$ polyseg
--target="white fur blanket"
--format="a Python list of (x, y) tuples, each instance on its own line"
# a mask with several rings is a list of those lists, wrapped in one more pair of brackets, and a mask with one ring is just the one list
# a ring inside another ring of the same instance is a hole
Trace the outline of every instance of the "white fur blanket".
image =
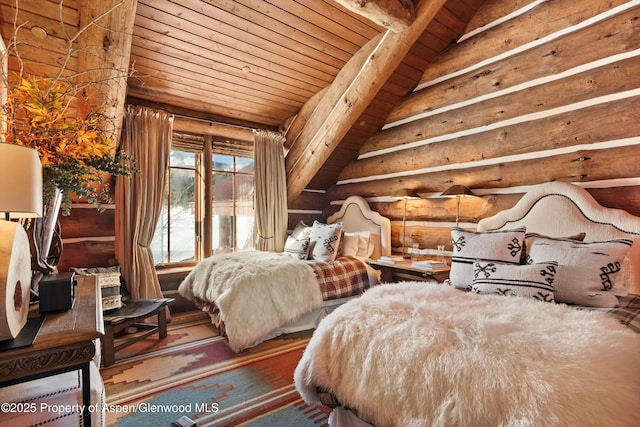
[(254, 344), (270, 332), (296, 319), (322, 305), (322, 296), (319, 284), (312, 268), (303, 261), (270, 252), (248, 251), (235, 253), (215, 255), (199, 262), (179, 286), (180, 294), (191, 301), (197, 298), (206, 302), (213, 302), (219, 309), (221, 319), (225, 325), (229, 345), (234, 351), (238, 352)]
[(464, 293), (451, 287), (414, 282), (376, 286), (356, 300), (346, 303), (324, 319), (316, 330), (295, 372), (295, 385), (307, 403), (319, 403), (316, 386), (329, 391), (344, 405), (355, 409), (361, 418), (377, 426), (640, 426), (640, 376), (640, 336), (600, 313), (578, 310), (564, 305), (547, 303), (522, 298)]

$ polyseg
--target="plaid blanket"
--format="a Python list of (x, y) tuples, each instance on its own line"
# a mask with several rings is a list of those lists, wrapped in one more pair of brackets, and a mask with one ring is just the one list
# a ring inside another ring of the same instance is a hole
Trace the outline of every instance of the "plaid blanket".
[(598, 311), (602, 311), (608, 316), (612, 317), (620, 321), (624, 325), (628, 327), (636, 333), (640, 333), (640, 295), (632, 294), (628, 294), (630, 295), (618, 297), (619, 302), (619, 306), (615, 308), (589, 308)]
[(318, 279), (322, 293), (323, 300), (337, 299), (360, 294), (370, 287), (366, 264), (360, 259), (353, 257), (340, 257), (332, 262), (324, 262), (312, 260), (307, 261), (314, 271)]

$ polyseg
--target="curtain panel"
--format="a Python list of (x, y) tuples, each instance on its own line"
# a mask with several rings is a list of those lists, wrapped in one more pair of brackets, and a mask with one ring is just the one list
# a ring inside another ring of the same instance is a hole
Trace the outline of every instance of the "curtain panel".
[(157, 111), (144, 107), (127, 105), (125, 109), (120, 149), (133, 157), (140, 172), (130, 178), (118, 177), (116, 181), (116, 207), (115, 212), (116, 256), (121, 267), (121, 272), (132, 299), (151, 299), (163, 297), (155, 269), (153, 256), (150, 246), (161, 211), (169, 161), (173, 120), (173, 115), (162, 111)]
[(282, 134), (270, 131), (255, 130), (255, 184), (256, 188), (255, 197), (256, 204), (255, 219), (257, 230), (256, 248), (263, 251), (282, 252), (286, 238), (288, 220), (286, 178), (283, 143), (285, 139)]

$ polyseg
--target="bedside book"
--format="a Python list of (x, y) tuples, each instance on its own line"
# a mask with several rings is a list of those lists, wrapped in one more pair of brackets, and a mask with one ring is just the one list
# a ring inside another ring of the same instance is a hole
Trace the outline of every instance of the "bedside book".
[(415, 267), (430, 270), (436, 269), (447, 268), (448, 267), (446, 263), (441, 261), (433, 260), (423, 260), (419, 261), (416, 261), (412, 262), (412, 266)]
[(404, 261), (404, 259), (402, 255), (395, 255), (393, 256), (382, 256), (377, 259), (378, 262), (393, 264), (395, 263)]

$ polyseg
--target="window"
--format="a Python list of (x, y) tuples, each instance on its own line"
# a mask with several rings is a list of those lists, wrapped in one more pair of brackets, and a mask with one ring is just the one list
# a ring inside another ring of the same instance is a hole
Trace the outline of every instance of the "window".
[(250, 249), (254, 247), (254, 209), (253, 204), (254, 182), (254, 166), (253, 159), (244, 158), (233, 156), (214, 154), (212, 165), (213, 182), (212, 203), (213, 213), (212, 217), (213, 241), (213, 248), (214, 252), (232, 248), (239, 250)]
[(227, 150), (216, 149), (215, 142), (211, 158), (207, 159), (201, 149), (196, 150), (190, 145), (186, 146), (172, 143), (169, 172), (163, 202), (162, 214), (157, 226), (151, 246), (155, 264), (159, 265), (193, 263), (209, 255), (207, 251), (215, 253), (235, 250), (247, 250), (254, 248), (254, 161), (251, 152), (243, 152), (239, 155)]

